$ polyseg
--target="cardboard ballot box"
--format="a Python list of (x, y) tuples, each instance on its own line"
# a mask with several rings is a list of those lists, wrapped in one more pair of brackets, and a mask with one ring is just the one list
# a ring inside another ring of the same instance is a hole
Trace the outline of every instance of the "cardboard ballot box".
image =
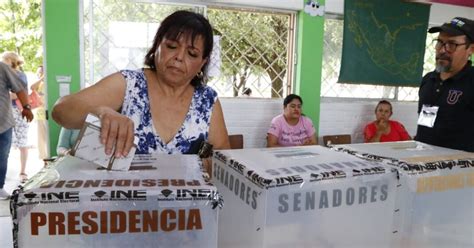
[(131, 170), (126, 172), (106, 170), (97, 165), (75, 157), (68, 156), (42, 171), (29, 181), (24, 188), (15, 191), (11, 200), (12, 215), (14, 226), (14, 247), (204, 247), (217, 247), (217, 212), (221, 201), (215, 187), (203, 179), (199, 158), (194, 155), (158, 155), (153, 157), (141, 157), (131, 166)]
[(235, 247), (388, 247), (392, 236), (392, 226), (397, 179), (395, 172), (376, 162), (367, 161), (320, 146), (305, 146), (305, 147), (229, 150), (214, 152), (213, 163), (213, 181), (224, 200), (224, 207), (219, 214), (219, 228), (218, 243), (220, 248)]
[(398, 186), (396, 219), (394, 229), (396, 238), (395, 247), (474, 247), (474, 154), (466, 152), (435, 146), (413, 141), (395, 142), (345, 145), (335, 146), (334, 149), (372, 160), (382, 162), (395, 167), (399, 170), (400, 182)]

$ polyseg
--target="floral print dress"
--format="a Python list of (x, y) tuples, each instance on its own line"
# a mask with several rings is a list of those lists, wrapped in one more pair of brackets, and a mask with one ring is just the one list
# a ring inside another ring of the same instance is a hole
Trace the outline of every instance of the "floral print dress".
[(211, 88), (207, 86), (199, 86), (195, 88), (192, 100), (184, 121), (182, 125), (171, 141), (165, 144), (155, 130), (151, 116), (147, 82), (143, 68), (138, 70), (122, 70), (121, 73), (124, 77), (126, 81), (126, 89), (124, 101), (121, 111), (122, 114), (127, 116), (134, 122), (135, 132), (135, 136), (138, 140), (136, 154), (162, 153), (171, 154), (196, 154), (202, 142), (207, 140), (211, 116), (214, 105), (217, 99), (217, 93)]

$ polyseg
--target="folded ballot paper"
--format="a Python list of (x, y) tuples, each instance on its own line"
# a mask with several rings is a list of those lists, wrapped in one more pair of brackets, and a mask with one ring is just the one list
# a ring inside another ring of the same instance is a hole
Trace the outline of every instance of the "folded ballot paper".
[(84, 126), (81, 130), (75, 145), (71, 153), (74, 156), (92, 162), (108, 169), (109, 170), (118, 170), (125, 171), (129, 169), (135, 154), (137, 139), (135, 138), (134, 146), (131, 149), (128, 156), (120, 158), (115, 157), (113, 151), (111, 156), (105, 153), (105, 145), (101, 144), (100, 139), (100, 119), (93, 115), (89, 114), (86, 119)]

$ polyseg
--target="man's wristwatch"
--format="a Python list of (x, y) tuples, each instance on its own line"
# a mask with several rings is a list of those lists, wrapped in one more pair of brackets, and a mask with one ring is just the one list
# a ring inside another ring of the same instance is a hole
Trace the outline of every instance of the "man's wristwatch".
[(29, 104), (25, 104), (24, 106), (23, 104), (23, 109), (26, 109), (31, 110), (31, 105)]

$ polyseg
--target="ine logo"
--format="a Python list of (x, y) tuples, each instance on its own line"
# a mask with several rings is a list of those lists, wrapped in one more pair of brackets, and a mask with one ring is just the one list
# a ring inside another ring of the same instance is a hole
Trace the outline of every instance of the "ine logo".
[(354, 177), (358, 176), (367, 175), (381, 174), (385, 173), (385, 168), (384, 168), (380, 166), (376, 166), (378, 167), (367, 168), (357, 169), (353, 169), (353, 175)]
[(160, 201), (173, 201), (176, 199), (173, 197), (169, 197), (173, 194), (173, 190), (168, 189), (164, 189), (162, 190), (161, 191), (161, 195), (158, 195), (157, 200)]
[(146, 196), (146, 190), (112, 190), (108, 192), (100, 190), (96, 191), (91, 199), (91, 201), (146, 201), (147, 197)]
[(214, 193), (214, 191), (210, 189), (177, 189), (177, 193), (176, 198), (178, 200), (210, 200)]
[(303, 183), (304, 181), (302, 177), (298, 175), (291, 175), (293, 176), (288, 176), (275, 178), (277, 188), (279, 186), (280, 186), (296, 184)]
[(333, 171), (317, 173), (311, 173), (311, 177), (310, 182), (317, 181), (328, 180), (342, 178), (346, 178), (346, 173), (342, 170), (335, 170)]
[(167, 197), (174, 191), (167, 189), (165, 189), (160, 192), (166, 197)]
[(268, 179), (261, 176), (255, 171), (253, 170), (248, 170), (247, 173), (246, 177), (252, 181), (254, 183), (260, 187), (265, 187), (269, 186), (272, 182), (272, 179)]
[(94, 195), (98, 197), (98, 198), (102, 198), (105, 194), (106, 196), (106, 192), (101, 190), (99, 191), (94, 192)]
[(35, 193), (31, 192), (23, 194), (24, 197), (28, 200), (27, 204), (43, 203), (41, 204), (56, 203), (77, 202), (79, 202), (79, 192), (77, 191), (65, 191), (63, 192), (51, 192)]
[(220, 161), (224, 164), (228, 163), (227, 162), (227, 157), (221, 153), (220, 152), (216, 152), (214, 155), (214, 159), (215, 158)]
[(37, 195), (38, 194), (32, 192), (30, 193), (25, 193), (23, 196), (29, 200), (27, 201), (32, 201)]

